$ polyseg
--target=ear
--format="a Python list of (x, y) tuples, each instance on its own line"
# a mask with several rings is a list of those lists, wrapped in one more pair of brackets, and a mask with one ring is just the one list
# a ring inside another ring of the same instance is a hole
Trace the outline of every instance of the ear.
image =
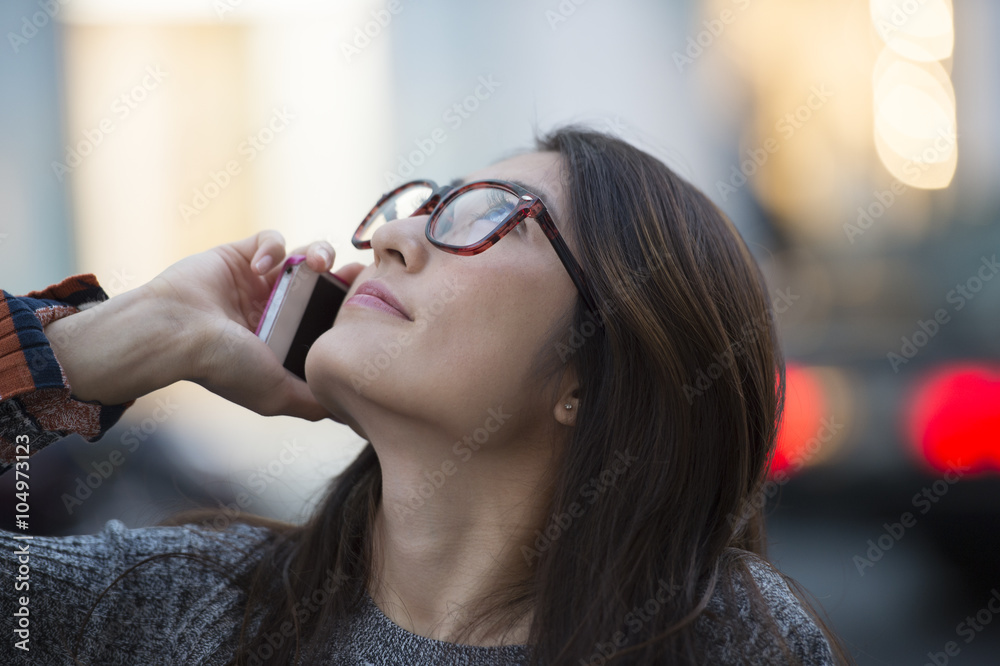
[(571, 426), (575, 425), (577, 413), (579, 409), (579, 384), (574, 380), (561, 387), (560, 398), (556, 403), (553, 410), (553, 414), (556, 420), (560, 423), (567, 426)]

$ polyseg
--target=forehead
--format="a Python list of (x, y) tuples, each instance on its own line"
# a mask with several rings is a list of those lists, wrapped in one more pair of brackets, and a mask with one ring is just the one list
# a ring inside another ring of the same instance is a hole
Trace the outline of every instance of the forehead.
[(466, 182), (483, 179), (495, 179), (519, 182), (534, 194), (540, 197), (557, 223), (565, 218), (560, 213), (565, 210), (565, 193), (562, 172), (562, 158), (557, 152), (532, 152), (509, 158), (465, 175), (462, 180)]

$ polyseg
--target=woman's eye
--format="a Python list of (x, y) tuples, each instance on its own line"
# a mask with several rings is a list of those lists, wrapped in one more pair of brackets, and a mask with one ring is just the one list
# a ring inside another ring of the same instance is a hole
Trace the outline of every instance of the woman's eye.
[(486, 221), (498, 224), (502, 222), (509, 212), (507, 207), (502, 205), (495, 205), (476, 216), (477, 221)]
[(496, 227), (497, 223), (489, 219), (481, 217), (469, 225), (467, 243), (477, 242), (487, 237)]

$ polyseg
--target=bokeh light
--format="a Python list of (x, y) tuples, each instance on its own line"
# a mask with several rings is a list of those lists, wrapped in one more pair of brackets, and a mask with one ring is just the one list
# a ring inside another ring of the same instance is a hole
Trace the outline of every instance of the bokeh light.
[(1000, 365), (967, 362), (940, 366), (929, 372), (921, 381), (908, 402), (905, 420), (909, 439), (921, 463), (939, 471), (945, 471), (960, 465), (969, 467), (969, 473), (986, 472), (1000, 472)]

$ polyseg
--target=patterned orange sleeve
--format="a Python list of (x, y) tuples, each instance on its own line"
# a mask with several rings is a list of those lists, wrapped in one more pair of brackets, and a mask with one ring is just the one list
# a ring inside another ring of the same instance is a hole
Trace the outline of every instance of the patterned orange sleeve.
[(12, 466), (17, 457), (16, 444), (30, 443), (27, 449), (32, 454), (54, 441), (73, 433), (78, 433), (89, 441), (96, 441), (119, 420), (124, 412), (134, 401), (118, 405), (104, 405), (96, 401), (80, 401), (73, 396), (65, 374), (43, 331), (45, 325), (56, 319), (85, 310), (109, 298), (92, 273), (70, 277), (42, 291), (34, 291), (24, 296), (14, 296), (0, 289), (0, 475)]

